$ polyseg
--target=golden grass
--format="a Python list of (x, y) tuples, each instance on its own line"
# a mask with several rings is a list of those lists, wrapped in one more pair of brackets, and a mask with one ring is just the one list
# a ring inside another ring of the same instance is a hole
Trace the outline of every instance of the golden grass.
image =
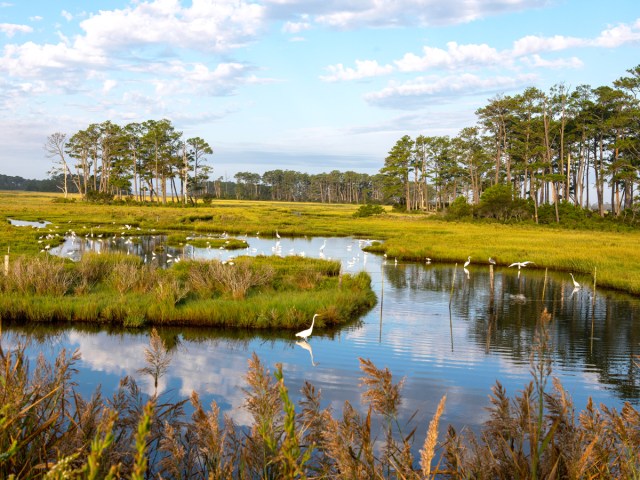
[[(53, 222), (50, 232), (62, 234), (71, 227), (79, 234), (103, 232), (109, 234), (122, 233), (122, 225), (129, 224), (141, 229), (131, 233), (195, 233), (202, 234), (227, 232), (231, 235), (257, 234), (266, 237), (275, 235), (276, 230), (283, 236), (354, 236), (384, 240), (384, 248), (389, 257), (405, 260), (423, 261), (427, 256), (435, 262), (463, 262), (470, 254), (473, 263), (487, 264), (490, 255), (501, 265), (527, 260), (535, 262), (534, 268), (546, 268), (590, 275), (597, 269), (598, 285), (640, 294), (640, 231), (625, 232), (568, 230), (530, 225), (506, 225), (494, 223), (459, 223), (442, 221), (420, 214), (412, 215), (393, 213), (388, 209), (385, 215), (362, 218), (353, 218), (358, 205), (217, 200), (209, 207), (185, 207), (175, 203), (166, 206), (126, 205), (117, 206), (87, 204), (79, 200), (73, 203), (58, 203), (62, 194), (0, 192), (0, 217), (24, 220), (47, 220)], [(36, 254), (42, 246), (36, 240), (43, 232), (24, 227), (16, 227), (0, 222), (0, 252), (10, 249), (17, 254)]]

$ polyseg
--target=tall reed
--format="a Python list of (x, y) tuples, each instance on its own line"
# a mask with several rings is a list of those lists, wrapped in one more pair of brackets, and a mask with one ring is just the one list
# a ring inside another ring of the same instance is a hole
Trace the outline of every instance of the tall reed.
[[(79, 355), (63, 352), (52, 365), (40, 358), (32, 372), (22, 344), (7, 352), (0, 344), (0, 477), (5, 478), (156, 478), (270, 479), (291, 478), (357, 479), (444, 479), (640, 478), (640, 413), (627, 402), (619, 412), (604, 405), (598, 408), (590, 401), (582, 412), (575, 412), (570, 396), (552, 375), (546, 326), (553, 318), (546, 312), (541, 313), (536, 344), (531, 355), (531, 382), (511, 398), (498, 382), (492, 392), (489, 418), (478, 436), (449, 427), (446, 437), (438, 441), (438, 427), (444, 414), (445, 397), (440, 402), (426, 433), (398, 422), (403, 380), (394, 383), (390, 370), (377, 368), (370, 360), (361, 359), (363, 409), (345, 402), (341, 414), (321, 407), (322, 399), (313, 386), (305, 382), (297, 407), (291, 399), (280, 364), (272, 375), (255, 354), (249, 359), (245, 393), (245, 407), (254, 420), (248, 428), (237, 426), (228, 418), (220, 418), (220, 409), (214, 401), (206, 410), (195, 392), (190, 396), (194, 412), (187, 419), (182, 408), (186, 400), (173, 402), (158, 388), (170, 364), (170, 354), (157, 332), (151, 331), (145, 354), (147, 365), (140, 373), (150, 378), (154, 389), (145, 395), (131, 377), (125, 377), (113, 397), (104, 399), (99, 389), (86, 401), (75, 389), (73, 365)], [(414, 440), (425, 436), (418, 456), (414, 456)]]

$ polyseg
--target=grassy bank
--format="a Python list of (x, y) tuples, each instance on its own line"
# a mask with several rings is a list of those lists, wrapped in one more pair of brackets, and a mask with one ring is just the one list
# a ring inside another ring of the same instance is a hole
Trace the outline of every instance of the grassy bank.
[(140, 258), (119, 254), (94, 254), (86, 254), (79, 263), (74, 263), (47, 255), (17, 257), (11, 261), (7, 275), (0, 275), (0, 314), (3, 319), (37, 322), (87, 322), (138, 327), (144, 325), (229, 326), (254, 329), (307, 327), (314, 313), (322, 314), (316, 324), (318, 328), (347, 323), (372, 307), (376, 301), (368, 275), (361, 273), (353, 276), (340, 274), (340, 263), (299, 257), (239, 257), (232, 262), (208, 261), (182, 261), (169, 270), (143, 264)]
[[(470, 254), (473, 263), (486, 263), (490, 255), (501, 265), (527, 260), (535, 262), (534, 268), (547, 268), (591, 275), (597, 270), (597, 285), (640, 294), (640, 231), (615, 232), (611, 231), (566, 230), (541, 226), (488, 223), (458, 223), (442, 221), (419, 214), (410, 215), (388, 212), (383, 215), (361, 218), (352, 217), (358, 206), (275, 202), (215, 201), (211, 207), (154, 206), (126, 205), (119, 206), (86, 204), (82, 202), (60, 203), (61, 195), (11, 192), (0, 195), (0, 216), (24, 220), (45, 220), (53, 222), (48, 230), (53, 235), (72, 229), (78, 234), (137, 235), (144, 233), (184, 235), (228, 234), (238, 236), (275, 236), (276, 229), (281, 236), (355, 236), (384, 240), (382, 251), (393, 259), (423, 261), (427, 256), (434, 262), (464, 262)], [(0, 227), (0, 252), (10, 249), (17, 254), (35, 255), (43, 248), (36, 239), (45, 232), (3, 223)]]

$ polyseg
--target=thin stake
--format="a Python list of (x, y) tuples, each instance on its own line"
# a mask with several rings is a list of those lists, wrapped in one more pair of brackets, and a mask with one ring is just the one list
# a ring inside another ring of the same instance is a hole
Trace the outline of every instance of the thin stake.
[(542, 301), (544, 302), (545, 297), (545, 293), (547, 284), (548, 276), (548, 268), (545, 268), (545, 273), (543, 286), (542, 297)]
[(451, 306), (452, 298), (454, 290), (455, 280), (456, 280), (457, 262), (454, 267), (452, 282), (451, 286), (450, 295), (449, 307)]
[(491, 292), (493, 295), (494, 285), (494, 273), (493, 266), (494, 265), (490, 264), (490, 286)]

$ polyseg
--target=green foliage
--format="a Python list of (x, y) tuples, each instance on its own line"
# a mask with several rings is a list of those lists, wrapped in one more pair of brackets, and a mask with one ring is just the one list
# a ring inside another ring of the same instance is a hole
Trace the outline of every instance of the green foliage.
[(502, 221), (506, 221), (512, 219), (521, 219), (528, 215), (528, 206), (525, 200), (515, 198), (513, 187), (511, 185), (497, 184), (486, 189), (482, 194), (480, 198), (480, 204), (478, 209), (479, 215), (486, 217), (493, 218)]
[(90, 190), (85, 193), (84, 199), (88, 202), (102, 204), (108, 204), (114, 201), (114, 195), (109, 192), (103, 192), (95, 190)]
[(451, 219), (459, 219), (471, 217), (473, 213), (473, 208), (467, 201), (466, 197), (462, 196), (458, 196), (451, 204), (448, 208), (446, 214), (446, 218)]
[(385, 213), (384, 207), (380, 205), (374, 204), (366, 204), (360, 206), (357, 211), (353, 213), (353, 216), (357, 218), (365, 217), (369, 217), (375, 215), (380, 215)]

